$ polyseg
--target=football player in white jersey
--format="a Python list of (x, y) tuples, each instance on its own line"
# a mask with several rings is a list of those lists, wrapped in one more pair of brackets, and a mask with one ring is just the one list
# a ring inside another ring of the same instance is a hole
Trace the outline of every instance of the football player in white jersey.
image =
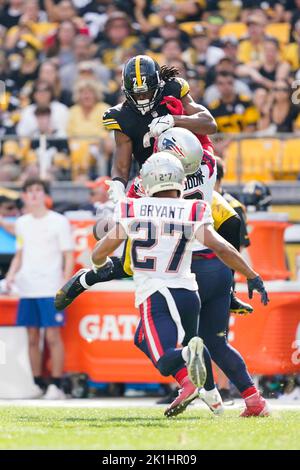
[[(230, 288), (232, 280), (231, 271), (209, 250), (203, 250), (203, 246), (194, 245), (192, 270), (196, 275), (202, 303), (199, 332), (208, 344), (213, 358), (226, 373), (237, 387), (244, 398), (247, 406), (248, 396), (256, 396), (260, 406), (255, 407), (255, 414), (263, 405), (260, 401), (260, 397), (247, 370), (245, 363), (239, 354), (228, 344), (226, 330), (228, 325)], [(175, 128), (167, 131), (159, 137), (157, 144), (158, 149), (163, 148), (177, 156), (182, 161), (186, 173), (192, 173), (187, 176), (184, 189), (184, 197), (199, 198), (211, 202), (213, 195), (213, 189), (216, 177), (216, 169), (214, 157), (205, 150), (203, 154), (201, 145), (196, 137), (189, 131), (185, 129)], [(82, 292), (97, 282), (102, 282), (125, 277), (130, 274), (130, 252), (126, 251), (125, 262), (113, 256), (114, 265), (112, 269), (103, 270), (96, 274), (93, 270), (87, 271), (81, 270), (58, 292), (56, 302), (57, 308), (64, 308)], [(215, 388), (212, 374), (208, 371), (207, 380), (200, 396), (214, 413), (219, 413), (221, 399)], [(225, 218), (226, 210), (221, 210), (222, 216), (224, 220), (221, 227), (228, 226), (224, 233), (238, 231), (239, 221), (237, 217), (229, 212)], [(133, 197), (145, 196), (141, 178), (137, 177), (129, 193)], [(141, 350), (145, 350), (145, 342), (139, 326), (135, 336), (135, 343)], [(82, 273), (86, 273), (84, 283)], [(213, 207), (220, 207), (219, 203)], [(234, 238), (231, 243), (235, 245)]]
[[(97, 243), (93, 251), (92, 259), (96, 273), (108, 269), (113, 264), (107, 256), (113, 251), (128, 237), (131, 242), (131, 260), (136, 286), (136, 304), (140, 309), (142, 320), (142, 333), (147, 344), (148, 354), (154, 364), (162, 374), (175, 376), (181, 387), (181, 392), (165, 412), (166, 416), (173, 416), (181, 412), (197, 395), (197, 386), (205, 381), (205, 369), (203, 357), (203, 342), (197, 335), (197, 321), (200, 306), (197, 294), (197, 284), (191, 270), (193, 243), (198, 242), (212, 250), (227, 266), (240, 272), (247, 278), (249, 295), (255, 290), (259, 291), (262, 303), (267, 304), (268, 297), (261, 279), (242, 258), (236, 249), (216, 233), (213, 228), (210, 207), (206, 202), (181, 199), (184, 186), (184, 170), (177, 158), (165, 152), (159, 152), (151, 156), (143, 165), (141, 175), (146, 197), (136, 200), (128, 199), (119, 203), (116, 212), (116, 227)], [(266, 402), (261, 398), (264, 404), (261, 415), (268, 415)], [(184, 345), (182, 349), (177, 348), (178, 343)]]

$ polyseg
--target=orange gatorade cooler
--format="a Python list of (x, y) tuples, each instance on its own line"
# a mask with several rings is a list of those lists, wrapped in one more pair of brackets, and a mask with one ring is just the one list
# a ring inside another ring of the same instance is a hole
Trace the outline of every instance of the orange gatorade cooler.
[(265, 280), (286, 280), (290, 278), (291, 274), (287, 267), (284, 246), (284, 235), (286, 228), (290, 226), (288, 222), (288, 214), (282, 213), (256, 212), (247, 215), (248, 221), (248, 227), (251, 244), (247, 249), (247, 254), (248, 260), (251, 265), (261, 276)]

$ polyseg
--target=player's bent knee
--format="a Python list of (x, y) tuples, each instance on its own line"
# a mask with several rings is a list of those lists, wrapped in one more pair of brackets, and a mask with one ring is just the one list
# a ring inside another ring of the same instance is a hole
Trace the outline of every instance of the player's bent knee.
[(171, 375), (172, 374), (172, 370), (170, 366), (169, 361), (166, 361), (165, 357), (163, 355), (158, 361), (156, 365), (157, 368), (161, 374), (161, 375), (166, 376), (166, 377)]

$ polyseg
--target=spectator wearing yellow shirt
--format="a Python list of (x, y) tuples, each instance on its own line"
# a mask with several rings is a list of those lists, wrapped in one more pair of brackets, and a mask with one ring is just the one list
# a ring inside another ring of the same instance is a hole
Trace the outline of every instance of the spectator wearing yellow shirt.
[(234, 75), (228, 72), (218, 72), (216, 79), (216, 84), (220, 97), (220, 98), (210, 103), (208, 108), (214, 117), (217, 123), (219, 132), (226, 133), (252, 132), (256, 130), (256, 126), (259, 119), (259, 113), (249, 97), (235, 93), (235, 79)]
[(259, 61), (259, 62), (263, 60), (264, 48), (264, 43), (266, 36), (265, 32), (266, 24), (266, 20), (264, 14), (249, 15), (247, 22), (248, 30), (248, 37), (242, 40), (239, 45), (238, 54), (238, 60), (243, 63), (247, 64), (251, 62)]
[(285, 47), (284, 54), (284, 59), (291, 65), (291, 69), (294, 73), (295, 72), (300, 68), (300, 20), (298, 20), (295, 25), (294, 34), (295, 42), (289, 44)]
[(69, 119), (67, 127), (67, 132), (70, 137), (99, 137), (103, 137), (107, 135), (106, 131), (99, 126), (100, 118), (104, 112), (110, 106), (106, 103), (102, 102), (103, 97), (102, 88), (96, 80), (90, 80), (82, 79), (75, 84), (73, 98), (75, 105), (70, 108)]
[(100, 126), (100, 118), (109, 107), (109, 104), (103, 102), (102, 86), (95, 80), (81, 79), (75, 84), (73, 98), (75, 105), (70, 108), (68, 125), (67, 126), (67, 133), (69, 137), (76, 137), (81, 139), (72, 140), (70, 144), (73, 173), (73, 178), (77, 178), (84, 173), (86, 176), (91, 166), (96, 164), (97, 159), (101, 170), (103, 170), (103, 160), (107, 161), (111, 154), (113, 147), (112, 140), (107, 131)]

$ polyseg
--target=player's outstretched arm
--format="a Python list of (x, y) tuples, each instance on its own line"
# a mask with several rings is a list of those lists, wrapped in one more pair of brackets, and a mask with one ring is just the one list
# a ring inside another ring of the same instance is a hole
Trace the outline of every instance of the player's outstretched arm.
[(195, 102), (189, 93), (182, 98), (182, 103), (187, 115), (178, 116), (174, 116), (174, 124), (179, 127), (183, 127), (193, 132), (198, 133), (204, 135), (209, 134), (213, 134), (217, 132), (217, 125), (215, 120), (207, 108)]
[(252, 298), (253, 292), (255, 289), (261, 294), (261, 300), (264, 305), (268, 304), (269, 299), (262, 280), (257, 272), (252, 269), (235, 248), (216, 232), (210, 224), (206, 224), (198, 229), (196, 233), (196, 238), (207, 247), (213, 250), (218, 257), (230, 268), (239, 272), (247, 278), (249, 298)]

